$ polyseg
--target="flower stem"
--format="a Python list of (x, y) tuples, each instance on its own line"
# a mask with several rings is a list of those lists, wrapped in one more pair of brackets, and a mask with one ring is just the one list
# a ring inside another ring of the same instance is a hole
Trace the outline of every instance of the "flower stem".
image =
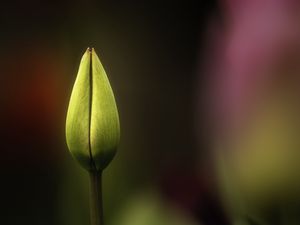
[(90, 177), (90, 215), (91, 225), (104, 225), (103, 218), (103, 212), (102, 193), (102, 172), (97, 172), (91, 171), (90, 173), (89, 171)]

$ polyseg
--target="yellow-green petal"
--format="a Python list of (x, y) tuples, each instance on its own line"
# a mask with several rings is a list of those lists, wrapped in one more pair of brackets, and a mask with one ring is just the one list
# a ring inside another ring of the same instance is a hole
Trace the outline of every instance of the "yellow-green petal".
[(113, 92), (109, 82), (108, 78), (102, 65), (97, 55), (93, 49), (92, 57), (93, 91), (93, 95), (92, 106), (90, 138), (91, 145), (91, 149), (96, 168), (101, 169), (105, 168), (112, 159), (115, 153), (120, 137), (120, 128), (119, 121), (118, 112)]
[(115, 154), (119, 142), (120, 134), (120, 130), (118, 113), (114, 95), (105, 71), (98, 57), (93, 49), (88, 49), (83, 56), (79, 68), (77, 76), (71, 96), (67, 115), (66, 126), (66, 136), (68, 148), (75, 159), (87, 170), (103, 170), (109, 163)]

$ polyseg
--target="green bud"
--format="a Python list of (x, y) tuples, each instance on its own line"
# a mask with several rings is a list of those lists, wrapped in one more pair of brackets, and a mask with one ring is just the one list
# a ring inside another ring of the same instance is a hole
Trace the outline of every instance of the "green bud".
[(86, 169), (90, 171), (98, 171), (102, 170), (107, 166), (114, 156), (120, 139), (120, 129), (118, 113), (114, 95), (105, 71), (94, 49), (88, 48), (82, 57), (77, 76), (72, 92), (67, 113), (66, 126), (66, 139), (69, 150), (74, 158)]

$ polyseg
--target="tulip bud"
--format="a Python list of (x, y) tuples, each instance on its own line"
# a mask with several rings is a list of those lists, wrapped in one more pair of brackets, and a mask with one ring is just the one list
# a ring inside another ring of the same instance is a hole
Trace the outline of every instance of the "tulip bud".
[(120, 134), (120, 130), (118, 113), (114, 95), (105, 71), (94, 49), (88, 48), (82, 57), (77, 76), (72, 92), (69, 104), (66, 121), (66, 139), (69, 150), (74, 158), (86, 169), (90, 171), (102, 171), (109, 163), (115, 154), (119, 142)]

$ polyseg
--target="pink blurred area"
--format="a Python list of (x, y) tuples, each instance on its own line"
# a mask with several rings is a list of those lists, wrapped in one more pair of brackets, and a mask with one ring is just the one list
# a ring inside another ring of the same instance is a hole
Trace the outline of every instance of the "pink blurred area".
[(264, 96), (269, 94), (280, 85), (286, 85), (287, 82), (298, 82), (299, 80), (297, 73), (300, 71), (299, 61), (300, 55), (300, 30), (299, 26), (300, 16), (300, 9), (298, 1), (276, 1), (272, 0), (254, 1), (231, 1), (222, 1), (222, 14), (224, 18), (222, 22), (214, 22), (210, 29), (214, 31), (212, 40), (209, 45), (213, 47), (213, 55), (211, 64), (212, 68), (208, 70), (213, 74), (212, 79), (212, 86), (215, 111), (220, 119), (215, 122), (219, 124), (230, 123), (224, 126), (233, 126), (241, 120), (243, 121), (247, 115), (253, 113), (254, 105), (258, 103)]
[(211, 18), (207, 33), (207, 49), (205, 53), (207, 57), (204, 71), (207, 75), (206, 107), (209, 119), (214, 159), (218, 176), (220, 190), (223, 194), (223, 201), (232, 221), (238, 221), (237, 217), (248, 218), (256, 223), (274, 224), (280, 221), (288, 221), (287, 224), (299, 224), (299, 219), (296, 215), (299, 210), (299, 178), (298, 174), (299, 148), (299, 120), (300, 106), (299, 102), (300, 88), (300, 2), (286, 0), (258, 0), (250, 1), (229, 0), (220, 2), (220, 15)]

